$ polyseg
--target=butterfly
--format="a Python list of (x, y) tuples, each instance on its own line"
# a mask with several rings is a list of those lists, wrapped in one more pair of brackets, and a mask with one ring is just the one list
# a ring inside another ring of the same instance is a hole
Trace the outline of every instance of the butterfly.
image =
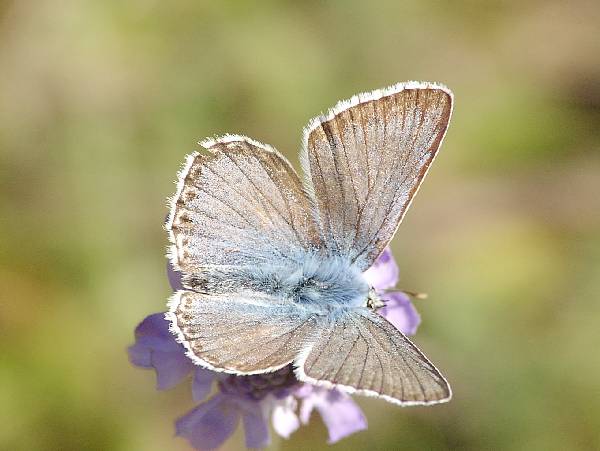
[(376, 312), (384, 303), (362, 276), (391, 240), (439, 149), (447, 129), (452, 112), (453, 95), (447, 87), (432, 83), (408, 82), (354, 96), (310, 121), (304, 130), (300, 158), (304, 176), (302, 180), (285, 157), (274, 148), (244, 136), (232, 135), (201, 141), (202, 150), (189, 155), (178, 175), (177, 190), (172, 200), (166, 225), (171, 245), (167, 254), (174, 268), (183, 274), (183, 288), (171, 297), (167, 316), (171, 329), (194, 363), (212, 370), (239, 375), (270, 373), (293, 363), (299, 381), (377, 397), (401, 405), (428, 405), (450, 400), (452, 392), (445, 378), (411, 341)]

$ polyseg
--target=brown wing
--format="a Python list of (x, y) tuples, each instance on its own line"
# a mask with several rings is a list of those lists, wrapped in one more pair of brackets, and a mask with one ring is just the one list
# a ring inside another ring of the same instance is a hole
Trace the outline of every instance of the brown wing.
[(228, 136), (202, 143), (207, 152), (191, 154), (179, 176), (177, 192), (171, 202), (171, 211), (166, 225), (172, 245), (170, 255), (174, 267), (187, 273), (200, 273), (206, 266), (249, 266), (268, 263), (275, 259), (292, 260), (299, 250), (318, 245), (318, 234), (310, 212), (309, 202), (297, 175), (285, 158), (272, 148), (247, 138), (238, 136)]
[(365, 271), (382, 251), (392, 237), (435, 156), (447, 129), (452, 109), (452, 94), (447, 88), (432, 84), (411, 82), (386, 89), (356, 96), (349, 101), (341, 102), (326, 115), (313, 119), (305, 130), (302, 160), (307, 177), (305, 184), (311, 196), (321, 228), (324, 244), (332, 253), (346, 255)]
[(274, 298), (262, 293), (252, 293), (206, 294), (189, 291), (180, 291), (173, 296), (167, 317), (171, 322), (171, 329), (186, 348), (189, 356), (194, 362), (210, 369), (237, 374), (252, 374), (273, 371), (292, 362), (306, 343), (311, 342), (314, 335), (317, 317), (289, 304), (281, 303)]
[(407, 405), (432, 404), (447, 401), (451, 398), (451, 389), (441, 374), (417, 347), (383, 317), (365, 309), (346, 314), (319, 331), (320, 335), (315, 340), (315, 344), (307, 347), (296, 361), (298, 378), (311, 383), (342, 387), (352, 392), (381, 397), (396, 404)]

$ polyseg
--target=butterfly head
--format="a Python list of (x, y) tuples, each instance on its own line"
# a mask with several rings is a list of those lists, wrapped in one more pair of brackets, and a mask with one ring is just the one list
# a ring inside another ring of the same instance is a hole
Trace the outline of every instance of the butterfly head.
[(384, 303), (376, 292), (374, 288), (370, 288), (367, 299), (367, 307), (372, 310), (377, 310), (385, 306), (385, 303)]

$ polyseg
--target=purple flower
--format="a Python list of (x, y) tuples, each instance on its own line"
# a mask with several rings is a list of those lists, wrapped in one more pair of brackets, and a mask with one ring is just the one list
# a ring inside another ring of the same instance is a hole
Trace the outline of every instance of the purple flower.
[(377, 290), (385, 303), (385, 307), (377, 311), (399, 330), (407, 335), (413, 335), (416, 331), (420, 322), (420, 317), (407, 294), (401, 291), (387, 292), (383, 291), (396, 286), (399, 276), (399, 270), (397, 265), (389, 248), (386, 248), (370, 268), (364, 274), (368, 283)]
[(259, 448), (267, 446), (270, 442), (268, 421), (271, 416), (274, 430), (281, 436), (287, 438), (302, 424), (308, 424), (311, 412), (315, 409), (320, 413), (329, 431), (329, 443), (333, 443), (348, 435), (367, 427), (366, 419), (360, 409), (349, 396), (336, 390), (330, 390), (301, 383), (295, 378), (292, 366), (290, 365), (272, 373), (248, 376), (218, 375), (217, 380), (218, 393), (176, 421), (177, 434), (186, 438), (195, 448), (204, 449), (217, 448), (230, 436), (241, 421), (244, 428), (247, 448)]
[(329, 436), (328, 444), (332, 444), (353, 433), (367, 428), (367, 422), (363, 413), (348, 395), (338, 390), (327, 389), (304, 384), (303, 389), (303, 401), (300, 411), (300, 418), (303, 424), (307, 424), (312, 411), (315, 409), (319, 412), (328, 430)]
[(329, 442), (333, 443), (352, 433), (367, 428), (366, 420), (360, 409), (348, 395), (337, 390), (330, 390), (298, 382), (290, 365), (272, 373), (248, 376), (237, 376), (213, 372), (193, 365), (184, 353), (184, 349), (168, 331), (168, 321), (161, 313), (148, 316), (136, 329), (136, 343), (129, 348), (130, 360), (136, 365), (156, 369), (159, 390), (171, 387), (193, 372), (192, 392), (194, 400), (201, 401), (209, 394), (215, 380), (218, 391), (212, 398), (193, 409), (176, 422), (177, 435), (185, 437), (196, 449), (217, 449), (234, 431), (241, 420), (244, 426), (247, 447), (260, 448), (268, 445), (270, 441), (268, 423), (271, 416), (275, 432), (287, 439), (301, 424), (308, 424), (311, 412), (315, 409), (319, 412), (329, 431)]
[[(302, 424), (307, 424), (314, 409), (319, 413), (327, 428), (329, 436), (328, 443), (334, 443), (353, 433), (367, 428), (367, 421), (361, 410), (348, 394), (338, 390), (319, 387), (298, 381), (295, 377), (292, 364), (272, 373), (247, 376), (237, 376), (214, 372), (194, 365), (185, 354), (184, 348), (169, 331), (169, 324), (162, 313), (149, 315), (135, 330), (136, 343), (129, 348), (130, 361), (137, 366), (156, 369), (158, 390), (170, 388), (192, 374), (192, 394), (195, 401), (203, 401), (216, 385), (216, 393), (176, 421), (177, 435), (184, 437), (197, 449), (214, 449), (219, 447), (231, 436), (241, 421), (245, 432), (246, 447), (261, 448), (270, 444), (269, 426), (269, 418), (276, 433), (287, 439)], [(386, 249), (365, 274), (367, 280), (379, 293), (386, 305), (378, 311), (400, 330), (407, 334), (413, 334), (421, 320), (407, 295), (401, 292), (382, 292), (398, 283), (398, 269), (390, 250)], [(181, 275), (168, 265), (169, 280), (174, 289), (181, 289)]]
[(399, 270), (397, 265), (389, 248), (385, 248), (369, 269), (365, 271), (364, 275), (368, 283), (377, 290), (380, 291), (388, 289), (393, 287), (397, 284), (399, 276)]
[(169, 324), (164, 318), (164, 313), (157, 313), (147, 317), (136, 327), (135, 332), (136, 343), (129, 348), (129, 359), (135, 365), (147, 368), (155, 368), (157, 375), (157, 388), (161, 390), (173, 387), (186, 377), (195, 366), (185, 354), (182, 345), (176, 342), (173, 336), (169, 331)]

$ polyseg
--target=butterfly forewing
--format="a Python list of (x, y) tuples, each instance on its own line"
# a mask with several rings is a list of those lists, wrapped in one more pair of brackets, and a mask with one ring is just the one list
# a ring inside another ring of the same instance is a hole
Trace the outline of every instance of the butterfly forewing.
[(307, 173), (307, 191), (311, 194), (325, 245), (331, 253), (347, 255), (364, 271), (370, 266), (392, 237), (437, 152), (447, 128), (452, 108), (452, 95), (446, 88), (425, 84), (407, 84), (358, 96), (337, 106), (326, 115), (313, 119), (305, 131), (304, 146), (302, 158), (304, 168)]
[(179, 177), (178, 191), (171, 203), (171, 211), (167, 225), (172, 244), (171, 259), (175, 267), (187, 273), (200, 273), (205, 266), (249, 266), (268, 263), (274, 259), (285, 260), (292, 259), (299, 249), (305, 249), (318, 244), (318, 237), (307, 199), (298, 176), (286, 160), (274, 149), (243, 137), (232, 136), (203, 143), (208, 152), (191, 154)]
[(380, 396), (391, 402), (407, 405), (416, 404), (431, 404), (446, 401), (451, 397), (450, 387), (444, 378), (415, 345), (392, 325), (382, 317), (365, 309), (352, 312), (341, 316), (322, 329), (313, 346), (309, 346), (296, 361), (298, 378), (317, 384), (335, 385), (360, 393), (375, 396)]

